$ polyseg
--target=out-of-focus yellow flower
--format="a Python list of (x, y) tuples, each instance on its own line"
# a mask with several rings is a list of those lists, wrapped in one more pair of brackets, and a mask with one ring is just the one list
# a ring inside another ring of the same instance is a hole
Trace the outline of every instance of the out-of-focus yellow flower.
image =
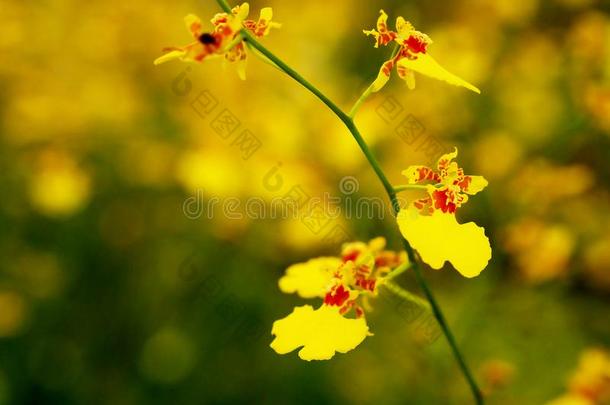
[(587, 111), (593, 118), (598, 126), (605, 131), (605, 134), (610, 136), (610, 86), (605, 86), (591, 85), (586, 88), (584, 94), (584, 104)]
[(381, 9), (376, 28), (362, 31), (367, 35), (375, 36), (375, 47), (384, 46), (396, 41), (400, 48), (394, 56), (383, 64), (375, 81), (372, 86), (372, 92), (379, 91), (388, 82), (392, 70), (395, 66), (398, 76), (405, 81), (409, 89), (413, 89), (415, 85), (414, 71), (435, 79), (444, 81), (450, 84), (463, 87), (480, 94), (479, 89), (443, 68), (434, 58), (427, 53), (427, 46), (433, 42), (426, 34), (416, 31), (412, 24), (399, 15), (396, 21), (396, 31), (390, 30), (387, 23), (388, 15)]
[[(377, 287), (385, 282), (384, 278), (391, 269), (406, 263), (406, 254), (385, 250), (385, 238), (376, 238), (367, 243), (357, 242), (344, 244), (340, 258), (332, 257), (322, 257), (291, 266), (286, 270), (286, 274), (279, 280), (280, 289), (286, 293), (296, 293), (305, 298), (323, 297), (323, 304), (316, 311), (309, 305), (298, 307), (288, 316), (275, 322), (271, 331), (275, 338), (270, 346), (279, 354), (285, 354), (303, 346), (299, 353), (299, 357), (305, 360), (326, 360), (332, 358), (336, 352), (344, 353), (353, 349), (361, 343), (370, 333), (364, 317), (364, 309), (368, 307), (366, 299), (377, 294)], [(356, 318), (346, 318), (353, 310)], [(362, 298), (362, 305), (358, 302)]]
[(402, 172), (407, 178), (409, 185), (418, 185), (422, 183), (429, 183), (426, 187), (427, 197), (415, 201), (408, 207), (400, 211), (397, 220), (402, 234), (419, 254), (422, 260), (435, 269), (440, 269), (447, 260), (465, 277), (476, 277), (486, 266), (491, 257), (491, 249), (488, 238), (485, 236), (484, 229), (471, 222), (464, 224), (458, 223), (454, 214), (459, 207), (468, 201), (468, 195), (473, 195), (484, 189), (488, 183), (484, 177), (466, 175), (454, 160), (458, 153), (456, 148), (454, 152), (442, 156), (438, 161), (436, 170), (425, 166), (412, 166)]
[(536, 160), (521, 167), (519, 171), (511, 177), (508, 189), (509, 198), (531, 211), (537, 211), (542, 212), (551, 206), (559, 203), (563, 203), (568, 199), (581, 195), (590, 190), (594, 185), (596, 180), (594, 174), (589, 167), (581, 164), (575, 164), (567, 166), (557, 166), (545, 160)]
[(27, 304), (21, 295), (11, 291), (0, 291), (0, 308), (3, 308), (0, 312), (0, 338), (13, 336), (19, 333), (22, 329), (27, 318), (28, 309)]
[(170, 47), (164, 48), (165, 54), (154, 61), (156, 65), (175, 59), (191, 62), (198, 62), (215, 57), (224, 56), (226, 60), (237, 65), (237, 70), (240, 78), (245, 79), (245, 71), (247, 56), (244, 43), (238, 36), (241, 29), (246, 28), (257, 37), (267, 36), (272, 28), (280, 28), (280, 24), (272, 21), (273, 12), (270, 7), (261, 9), (258, 21), (246, 20), (249, 12), (249, 3), (243, 3), (242, 5), (234, 7), (231, 14), (219, 13), (214, 16), (211, 21), (214, 26), (213, 32), (204, 32), (202, 23), (199, 17), (189, 13), (185, 18), (186, 26), (196, 41), (183, 47)]
[(217, 148), (202, 149), (189, 150), (180, 156), (176, 166), (175, 173), (176, 178), (181, 185), (190, 193), (195, 193), (199, 190), (204, 190), (206, 194), (226, 197), (227, 196), (242, 195), (244, 187), (244, 182), (232, 175), (240, 170), (239, 162), (237, 157), (224, 150)]
[(565, 274), (575, 245), (575, 239), (569, 228), (561, 225), (547, 225), (541, 221), (534, 219), (524, 219), (507, 228), (505, 243), (506, 249), (515, 256), (519, 271), (526, 281), (536, 284), (557, 278)]
[(547, 405), (584, 405), (607, 404), (610, 400), (610, 356), (607, 351), (599, 348), (591, 348), (586, 350), (581, 354), (578, 366), (568, 382), (568, 392), (564, 395), (552, 401), (547, 403)]
[(580, 357), (578, 367), (570, 379), (569, 384), (569, 391), (591, 400), (597, 403), (605, 403), (610, 400), (610, 354), (605, 350), (597, 348), (592, 348), (583, 352)]
[(60, 217), (70, 215), (79, 210), (87, 202), (90, 192), (90, 180), (88, 175), (68, 156), (61, 153), (49, 152), (42, 155), (38, 169), (34, 174), (30, 186), (30, 196), (32, 204), (42, 213), (49, 216)]
[(491, 359), (482, 364), (481, 369), (481, 373), (483, 385), (483, 391), (485, 395), (490, 395), (495, 391), (504, 387), (512, 381), (515, 374), (515, 366), (507, 361), (498, 359)]
[(573, 394), (567, 394), (549, 402), (545, 405), (595, 405), (595, 403), (587, 399), (577, 395)]
[(495, 132), (483, 137), (475, 144), (473, 153), (475, 168), (479, 171), (485, 173), (490, 180), (499, 179), (510, 174), (522, 158), (523, 153), (522, 146), (510, 134), (502, 132)]
[(610, 262), (610, 236), (607, 235), (601, 239), (595, 241), (585, 248), (584, 257), (584, 265), (585, 263), (584, 273), (590, 285), (596, 288), (610, 291)]

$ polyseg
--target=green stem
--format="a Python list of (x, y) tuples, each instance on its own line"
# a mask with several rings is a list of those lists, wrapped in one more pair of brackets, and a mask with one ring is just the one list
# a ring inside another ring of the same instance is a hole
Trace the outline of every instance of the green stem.
[(238, 32), (237, 34), (231, 42), (224, 48), (224, 52), (227, 52), (231, 50), (232, 49), (243, 40), (243, 37), (241, 32)]
[[(241, 33), (247, 42), (270, 60), (288, 75), (308, 90), (324, 103), (344, 124), (352, 135), (382, 184), (390, 199), (394, 213), (398, 214), (400, 207), (394, 189), (354, 123), (353, 119), (324, 94), (261, 44), (244, 28)], [(402, 237), (402, 243), (412, 264), (416, 279), (423, 291), (441, 328), (464, 375), (470, 387), (477, 404), (483, 404), (483, 398), (480, 390), (458, 347), (454, 337), (437, 302), (424, 278), (415, 256), (415, 252), (406, 239)], [(225, 12), (230, 13), (231, 9), (226, 0), (216, 0)]]
[(348, 115), (353, 120), (357, 112), (360, 107), (368, 97), (372, 94), (373, 86), (372, 84), (367, 87), (367, 88), (362, 94), (356, 102), (355, 102)]
[[(357, 101), (356, 101), (348, 114), (353, 121), (358, 110), (361, 106), (370, 96), (373, 92), (374, 87), (374, 83), (373, 81), (362, 94)], [(390, 59), (394, 59), (400, 49), (400, 45), (396, 43), (394, 46)]]
[(414, 304), (418, 306), (426, 309), (429, 311), (431, 308), (427, 301), (417, 296), (402, 288), (398, 285), (393, 282), (389, 281), (385, 281), (382, 285), (388, 289), (389, 291), (403, 299)]
[(408, 261), (406, 261), (397, 267), (385, 276), (384, 275), (383, 280), (389, 281), (395, 278), (399, 275), (403, 273), (412, 267), (412, 263)]
[(415, 189), (420, 189), (427, 190), (429, 186), (425, 185), (397, 185), (399, 186), (394, 186), (394, 191), (398, 193), (398, 192)]

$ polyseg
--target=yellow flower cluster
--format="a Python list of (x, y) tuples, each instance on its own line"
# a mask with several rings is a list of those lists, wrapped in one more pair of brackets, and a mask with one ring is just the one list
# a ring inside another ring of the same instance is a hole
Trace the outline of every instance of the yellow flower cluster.
[(372, 240), (367, 244), (360, 242), (344, 244), (340, 257), (321, 257), (290, 266), (279, 281), (279, 287), (285, 293), (296, 293), (303, 298), (320, 298), (324, 301), (315, 311), (311, 305), (298, 306), (285, 318), (275, 321), (272, 328), (272, 334), (276, 336), (270, 346), (279, 354), (286, 354), (300, 347), (299, 358), (306, 360), (326, 360), (332, 358), (336, 352), (344, 353), (355, 348), (370, 334), (365, 318), (365, 309), (369, 306), (367, 298), (377, 296), (379, 286), (383, 284), (390, 271), (407, 262), (406, 254), (385, 250), (386, 240), (380, 237)]
[(211, 21), (214, 27), (213, 31), (209, 32), (203, 31), (203, 26), (200, 18), (192, 14), (185, 16), (185, 22), (187, 27), (196, 41), (183, 47), (168, 47), (163, 50), (168, 52), (154, 61), (156, 65), (175, 59), (191, 62), (200, 62), (215, 57), (224, 56), (226, 61), (236, 64), (238, 73), (241, 79), (245, 79), (245, 72), (247, 57), (244, 42), (239, 36), (239, 32), (243, 27), (257, 37), (263, 37), (269, 34), (271, 28), (278, 28), (282, 25), (272, 21), (273, 12), (270, 7), (261, 9), (258, 21), (246, 19), (249, 13), (249, 3), (243, 3), (242, 5), (234, 7), (231, 14), (219, 13), (214, 16)]
[[(355, 348), (370, 334), (365, 318), (369, 298), (377, 295), (379, 286), (386, 282), (392, 270), (402, 271), (407, 262), (406, 254), (385, 250), (385, 239), (377, 238), (366, 244), (361, 242), (351, 243), (344, 246), (340, 257), (323, 257), (290, 266), (278, 283), (284, 293), (296, 293), (303, 298), (322, 298), (322, 304), (316, 309), (309, 305), (296, 307), (291, 314), (273, 323), (272, 334), (276, 337), (270, 345), (278, 354), (286, 354), (300, 347), (299, 357), (305, 360), (324, 360), (332, 358), (336, 352), (344, 353)], [(464, 277), (474, 277), (484, 269), (491, 257), (491, 248), (483, 229), (473, 223), (460, 224), (455, 217), (456, 210), (468, 201), (468, 197), (482, 191), (488, 183), (482, 176), (466, 175), (454, 160), (458, 149), (440, 158), (435, 168), (412, 166), (403, 172), (410, 186), (424, 189), (428, 196), (415, 201), (399, 213), (397, 221), (403, 235), (418, 253), (421, 259), (435, 269), (440, 269), (448, 260)], [(211, 21), (215, 29), (210, 32), (203, 32), (201, 20), (192, 14), (185, 17), (186, 25), (196, 41), (183, 47), (166, 48), (167, 53), (156, 60), (155, 65), (174, 59), (199, 62), (213, 57), (224, 56), (227, 61), (237, 63), (240, 77), (245, 78), (245, 44), (240, 32), (243, 28), (256, 37), (266, 36), (272, 28), (278, 28), (279, 24), (272, 22), (272, 8), (262, 8), (258, 21), (246, 20), (249, 10), (247, 2), (227, 13), (219, 13)], [(375, 47), (396, 43), (396, 52), (383, 64), (377, 78), (365, 94), (380, 90), (389, 79), (393, 67), (410, 88), (415, 86), (414, 71), (480, 93), (477, 88), (441, 67), (428, 53), (428, 45), (433, 43), (427, 35), (418, 31), (401, 16), (396, 19), (396, 31), (388, 29), (387, 14), (382, 10), (375, 29), (363, 31), (375, 38)]]
[(443, 68), (428, 52), (427, 48), (432, 42), (428, 35), (415, 30), (413, 25), (400, 16), (396, 20), (396, 31), (390, 30), (387, 23), (388, 15), (381, 9), (375, 29), (362, 31), (367, 35), (372, 35), (375, 39), (375, 48), (393, 43), (398, 45), (398, 51), (387, 61), (383, 64), (372, 87), (373, 92), (379, 91), (388, 82), (392, 70), (396, 67), (396, 71), (399, 77), (405, 81), (409, 89), (413, 89), (415, 85), (414, 71), (435, 79), (444, 81), (450, 84), (463, 87), (480, 94), (479, 89)]
[(486, 266), (491, 257), (491, 247), (483, 229), (472, 222), (462, 224), (458, 223), (455, 214), (457, 209), (468, 201), (468, 196), (476, 194), (485, 188), (488, 184), (484, 177), (466, 175), (454, 160), (458, 153), (456, 148), (454, 152), (441, 156), (435, 169), (424, 166), (412, 166), (403, 172), (407, 179), (409, 185), (426, 185), (426, 197), (415, 201), (408, 207), (399, 212), (397, 219), (402, 234), (419, 254), (422, 260), (435, 269), (440, 269), (447, 260), (465, 277), (476, 277)]

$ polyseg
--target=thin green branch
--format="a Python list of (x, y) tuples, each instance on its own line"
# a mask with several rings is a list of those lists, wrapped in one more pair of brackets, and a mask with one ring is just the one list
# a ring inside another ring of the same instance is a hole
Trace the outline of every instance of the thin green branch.
[[(351, 117), (347, 114), (323, 93), (305, 79), (297, 72), (272, 53), (255, 39), (248, 30), (242, 29), (242, 34), (245, 40), (287, 74), (321, 100), (344, 124), (352, 135), (382, 184), (390, 199), (395, 214), (399, 213), (400, 207), (394, 189), (384, 173), (375, 157), (363, 138)], [(403, 236), (401, 239), (410, 261), (418, 283), (422, 289), (440, 326), (465, 377), (470, 387), (477, 404), (483, 404), (483, 398), (474, 378), (461, 353), (450, 329), (439, 306), (422, 274), (414, 250)], [(226, 0), (216, 0), (225, 12), (230, 13), (231, 9)]]
[(227, 52), (231, 50), (232, 49), (243, 40), (242, 34), (240, 31), (233, 39), (230, 43), (225, 46), (224, 51), (225, 52)]
[(353, 120), (358, 110), (361, 106), (372, 93), (373, 91), (373, 84), (372, 84), (367, 87), (367, 88), (358, 99), (354, 104), (349, 113), (349, 117)]
[[(358, 99), (354, 104), (349, 113), (348, 114), (352, 121), (355, 117), (357, 112), (361, 106), (370, 96), (374, 91), (374, 81), (367, 88)], [(393, 59), (398, 53), (400, 49), (399, 43), (395, 43), (389, 60)]]
[(413, 266), (413, 263), (409, 262), (410, 261), (406, 261), (394, 269), (384, 277), (383, 278), (383, 279), (388, 281), (393, 279), (397, 277), (399, 275), (403, 273)]
[(427, 190), (429, 186), (425, 185), (420, 185), (413, 184), (409, 185), (400, 185), (394, 186), (394, 191), (398, 193), (403, 191), (410, 190), (418, 189)]
[(410, 292), (402, 288), (394, 282), (390, 281), (385, 281), (382, 286), (386, 287), (389, 291), (403, 299), (414, 304), (418, 306), (426, 309), (429, 311), (431, 308), (429, 302)]

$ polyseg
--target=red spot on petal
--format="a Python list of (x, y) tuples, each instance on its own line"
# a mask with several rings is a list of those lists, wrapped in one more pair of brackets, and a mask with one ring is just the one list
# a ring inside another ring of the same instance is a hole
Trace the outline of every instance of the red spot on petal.
[(418, 177), (416, 178), (416, 182), (427, 181), (433, 181), (440, 182), (441, 180), (440, 176), (430, 168), (423, 166), (417, 168), (417, 173)]
[(468, 191), (469, 186), (472, 181), (472, 178), (469, 176), (464, 176), (463, 178), (459, 179), (454, 182), (455, 185), (459, 186), (462, 191)]
[(426, 49), (428, 44), (423, 40), (422, 39), (412, 35), (405, 42), (406, 46), (414, 53), (426, 53)]
[(341, 306), (349, 299), (349, 291), (346, 290), (343, 285), (339, 285), (338, 287), (334, 288), (328, 293), (326, 295), (324, 299), (324, 303), (328, 305), (332, 305)]
[(348, 253), (344, 254), (342, 258), (344, 262), (351, 261), (355, 261), (358, 257), (360, 253), (359, 251), (355, 250)]
[(447, 189), (440, 190), (436, 190), (432, 193), (432, 197), (434, 201), (434, 208), (439, 209), (444, 213), (455, 213), (457, 207), (454, 201), (455, 197), (451, 191)]

